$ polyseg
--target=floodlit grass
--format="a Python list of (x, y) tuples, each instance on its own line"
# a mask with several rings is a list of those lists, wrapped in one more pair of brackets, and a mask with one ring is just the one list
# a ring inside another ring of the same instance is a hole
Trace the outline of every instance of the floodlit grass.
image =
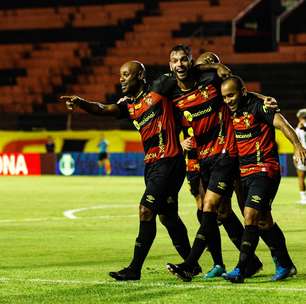
[[(157, 236), (143, 269), (141, 282), (115, 282), (108, 276), (107, 272), (121, 269), (129, 263), (138, 229), (138, 203), (143, 191), (143, 180), (139, 177), (1, 177), (0, 250), (0, 303), (18, 304), (23, 303), (87, 303), (249, 303), (306, 303), (306, 207), (296, 203), (299, 199), (296, 178), (284, 178), (273, 206), (275, 218), (286, 234), (289, 250), (298, 269), (298, 276), (282, 282), (270, 282), (274, 269), (269, 252), (261, 241), (257, 251), (264, 264), (264, 270), (255, 277), (247, 280), (244, 285), (233, 285), (220, 279), (206, 282), (199, 276), (190, 283), (184, 283), (166, 272), (165, 266), (167, 262), (179, 262), (180, 259), (172, 246), (165, 229), (159, 223)], [(195, 215), (195, 205), (185, 185), (180, 193), (180, 211), (189, 231), (189, 237), (193, 240), (197, 227)], [(234, 266), (238, 258), (238, 253), (221, 228), (224, 258), (228, 270)], [(205, 272), (211, 268), (212, 261), (207, 252), (201, 258), (200, 262)], [(76, 213), (77, 219), (64, 218), (63, 211), (72, 209), (82, 209)]]

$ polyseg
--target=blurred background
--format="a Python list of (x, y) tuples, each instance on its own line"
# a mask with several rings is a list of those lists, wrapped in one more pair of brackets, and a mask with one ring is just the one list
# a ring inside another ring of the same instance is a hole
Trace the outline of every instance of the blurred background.
[[(119, 78), (119, 66), (127, 60), (139, 60), (146, 65), (149, 81), (168, 71), (169, 50), (176, 44), (184, 43), (192, 46), (194, 58), (204, 51), (216, 52), (222, 61), (245, 80), (248, 89), (275, 97), (288, 120), (295, 126), (297, 110), (306, 106), (306, 0), (300, 0), (153, 0), (142, 1), (114, 0), (110, 1), (96, 0), (11, 0), (0, 2), (0, 175), (39, 174), (63, 174), (61, 168), (68, 167), (67, 175), (82, 174), (99, 174), (97, 157), (102, 136), (108, 141), (107, 146), (112, 166), (111, 175), (142, 175), (142, 149), (138, 134), (128, 122), (92, 116), (78, 110), (72, 114), (67, 112), (65, 106), (57, 101), (58, 96), (76, 94), (86, 99), (108, 103), (114, 102), (120, 97)], [(278, 141), (284, 175), (295, 175), (291, 160), (292, 147), (278, 134)], [(47, 141), (53, 141), (54, 147), (47, 153)], [(69, 158), (65, 153), (71, 153)]]

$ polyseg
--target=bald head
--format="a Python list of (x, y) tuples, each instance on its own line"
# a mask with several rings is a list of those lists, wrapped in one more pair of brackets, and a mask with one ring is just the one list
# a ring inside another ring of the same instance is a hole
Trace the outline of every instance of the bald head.
[(141, 62), (137, 61), (129, 61), (125, 63), (120, 67), (120, 80), (122, 91), (125, 94), (129, 94), (135, 96), (137, 95), (138, 91), (140, 91), (145, 83), (145, 68), (143, 64)]
[(143, 64), (141, 62), (137, 61), (128, 61), (122, 65), (120, 69), (124, 68), (129, 70), (130, 72), (135, 73), (145, 73), (145, 68)]
[(232, 112), (233, 112), (237, 111), (239, 102), (241, 99), (246, 93), (246, 91), (245, 86), (243, 81), (240, 77), (233, 75), (228, 78), (222, 82), (221, 89), (222, 96), (224, 101), (229, 107)]
[(195, 65), (203, 64), (207, 64), (220, 63), (220, 59), (217, 54), (216, 54), (212, 52), (204, 52), (206, 53), (202, 53), (197, 59), (196, 58)]

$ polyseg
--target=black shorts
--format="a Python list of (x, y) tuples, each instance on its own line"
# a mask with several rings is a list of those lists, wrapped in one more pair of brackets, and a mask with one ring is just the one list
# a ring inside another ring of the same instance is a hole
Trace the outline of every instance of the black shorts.
[(186, 176), (190, 190), (191, 194), (195, 197), (196, 197), (200, 194), (199, 187), (200, 189), (201, 176), (199, 171), (187, 171), (186, 174)]
[(239, 171), (238, 170), (239, 166), (238, 159), (231, 157), (226, 154), (220, 154), (200, 161), (200, 169), (202, 182), (204, 186), (211, 191), (219, 194), (223, 196), (231, 197), (233, 192), (233, 187), (234, 181)]
[(146, 188), (142, 198), (140, 204), (152, 210), (158, 214), (171, 214), (178, 211), (178, 193), (184, 181), (186, 169), (185, 161), (183, 156), (177, 156), (177, 157), (161, 159), (151, 164), (147, 164), (145, 167), (145, 180)]
[(256, 174), (252, 174), (241, 179), (243, 196), (245, 204), (244, 206), (256, 209), (263, 212), (270, 211), (273, 200), (277, 192), (280, 182), (280, 176), (272, 178), (262, 173), (258, 173)]
[(102, 152), (98, 154), (98, 160), (101, 161), (108, 158), (108, 154), (106, 152)]

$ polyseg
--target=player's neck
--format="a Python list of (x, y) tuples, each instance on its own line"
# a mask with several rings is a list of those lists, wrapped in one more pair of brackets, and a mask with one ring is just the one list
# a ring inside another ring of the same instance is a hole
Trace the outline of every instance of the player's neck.
[(138, 99), (143, 93), (145, 89), (145, 84), (141, 84), (143, 85), (139, 86), (138, 90), (134, 91), (136, 92), (132, 94), (132, 96), (134, 99)]
[(188, 91), (193, 89), (196, 83), (196, 81), (191, 77), (184, 80), (181, 80), (177, 79), (177, 83), (179, 88), (180, 88), (181, 91)]

